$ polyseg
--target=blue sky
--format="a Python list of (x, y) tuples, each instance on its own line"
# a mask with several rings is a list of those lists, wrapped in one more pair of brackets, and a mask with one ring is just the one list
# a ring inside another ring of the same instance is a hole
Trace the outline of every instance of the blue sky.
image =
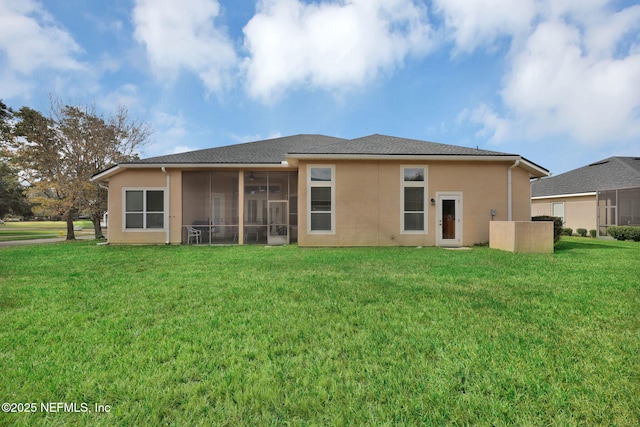
[(74, 103), (93, 103), (106, 114), (125, 104), (132, 115), (147, 122), (155, 131), (141, 154), (145, 157), (302, 133), (319, 133), (348, 139), (378, 133), (520, 154), (558, 174), (612, 155), (640, 156), (640, 4), (636, 1), (592, 0), (336, 0), (328, 1), (256, 0), (0, 0), (0, 99), (16, 110), (25, 104), (46, 113), (50, 93)]

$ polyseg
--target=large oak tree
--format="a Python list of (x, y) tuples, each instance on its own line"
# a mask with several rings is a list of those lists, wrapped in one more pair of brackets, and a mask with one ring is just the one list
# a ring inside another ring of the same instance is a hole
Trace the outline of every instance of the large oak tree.
[(151, 132), (147, 125), (130, 117), (126, 108), (121, 107), (112, 115), (104, 117), (97, 113), (94, 105), (66, 105), (56, 98), (52, 98), (50, 115), (46, 117), (41, 113), (28, 107), (23, 107), (16, 113), (12, 131), (11, 148), (14, 160), (23, 170), (24, 178), (30, 183), (35, 200), (44, 206), (64, 215), (67, 221), (67, 240), (74, 240), (73, 215), (77, 212), (85, 212), (90, 215), (97, 238), (103, 238), (100, 222), (102, 213), (106, 211), (107, 190), (100, 185), (89, 180), (93, 175), (117, 163), (135, 158), (138, 149), (145, 144)]

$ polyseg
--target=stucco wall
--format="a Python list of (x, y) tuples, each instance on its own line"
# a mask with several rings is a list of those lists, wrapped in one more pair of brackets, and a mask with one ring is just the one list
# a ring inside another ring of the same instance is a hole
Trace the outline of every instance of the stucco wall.
[(169, 242), (173, 244), (180, 243), (181, 239), (181, 202), (182, 198), (181, 191), (181, 171), (167, 170), (170, 183), (170, 191), (165, 193), (165, 197), (169, 197), (169, 210), (165, 216), (165, 230), (133, 231), (124, 229), (123, 201), (124, 197), (123, 192), (125, 188), (160, 189), (167, 190), (167, 175), (159, 169), (146, 169), (142, 170), (125, 170), (109, 179), (109, 196), (108, 239), (111, 244), (163, 244), (167, 242), (167, 228), (169, 232)]
[[(464, 162), (358, 161), (313, 161), (318, 165), (335, 165), (335, 234), (312, 234), (308, 232), (307, 169), (308, 162), (300, 160), (298, 176), (298, 241), (301, 246), (436, 246), (437, 211), (429, 199), (437, 199), (436, 193), (448, 192), (459, 193), (462, 197), (462, 246), (489, 242), (489, 224), (492, 219), (491, 210), (495, 208), (496, 214), (493, 220), (506, 222), (508, 213), (507, 200), (507, 171), (513, 162)], [(182, 234), (182, 171), (166, 168), (170, 178), (169, 205), (165, 225), (170, 230), (146, 231), (125, 231), (123, 225), (123, 188), (167, 189), (167, 174), (155, 169), (124, 170), (109, 179), (109, 242), (117, 244), (164, 244), (169, 234), (169, 243), (180, 244)], [(410, 234), (401, 232), (401, 166), (423, 166), (427, 168), (426, 231), (420, 234)], [(528, 172), (515, 167), (512, 171), (513, 203), (513, 221), (529, 221), (531, 214), (531, 204)]]
[[(489, 242), (489, 225), (492, 209), (496, 210), (495, 220), (507, 220), (507, 171), (512, 162), (477, 162), (339, 161), (301, 161), (299, 165), (299, 246), (375, 246), (379, 245), (432, 246), (436, 244), (436, 206), (430, 203), (430, 199), (436, 199), (436, 192), (462, 192), (463, 216), (462, 246)], [(336, 217), (335, 234), (314, 234), (308, 232), (307, 164), (320, 165), (335, 165)], [(401, 232), (401, 166), (427, 166), (427, 198), (426, 231), (422, 234), (405, 234)], [(512, 172), (513, 202), (513, 220), (524, 221), (531, 219), (529, 174), (520, 168), (515, 168)]]
[(596, 195), (589, 195), (585, 196), (562, 197), (547, 199), (536, 199), (532, 200), (532, 216), (547, 215), (552, 215), (552, 203), (559, 202), (564, 202), (564, 227), (572, 228), (574, 232), (579, 228), (583, 228), (589, 230), (597, 228), (597, 220)]
[(490, 224), (490, 248), (497, 249), (513, 252), (524, 253), (553, 253), (554, 249), (553, 222), (549, 221), (495, 221)]

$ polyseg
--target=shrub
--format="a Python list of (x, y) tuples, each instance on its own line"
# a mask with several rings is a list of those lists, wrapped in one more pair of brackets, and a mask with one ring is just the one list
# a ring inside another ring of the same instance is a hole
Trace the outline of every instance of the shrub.
[(571, 228), (563, 228), (562, 230), (562, 234), (568, 236), (572, 236), (573, 232), (573, 229)]
[(578, 228), (576, 231), (578, 235), (582, 237), (586, 237), (587, 235), (587, 230), (583, 228)]
[(554, 221), (554, 243), (557, 243), (559, 241), (562, 234), (562, 228), (563, 222), (562, 218), (544, 215), (532, 217), (532, 221)]
[(607, 233), (611, 236), (617, 240), (627, 240), (640, 241), (640, 226), (612, 226), (607, 228)]
[(591, 229), (590, 231), (589, 229), (589, 233), (592, 238), (596, 238), (597, 236), (597, 231), (595, 229)]

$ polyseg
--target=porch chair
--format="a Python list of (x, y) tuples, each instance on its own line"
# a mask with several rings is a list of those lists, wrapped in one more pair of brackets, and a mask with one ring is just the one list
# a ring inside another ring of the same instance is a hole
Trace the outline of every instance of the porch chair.
[(201, 230), (199, 230), (191, 226), (187, 226), (188, 234), (187, 243), (191, 245), (191, 239), (194, 239), (196, 244), (200, 244), (202, 241), (202, 235)]

